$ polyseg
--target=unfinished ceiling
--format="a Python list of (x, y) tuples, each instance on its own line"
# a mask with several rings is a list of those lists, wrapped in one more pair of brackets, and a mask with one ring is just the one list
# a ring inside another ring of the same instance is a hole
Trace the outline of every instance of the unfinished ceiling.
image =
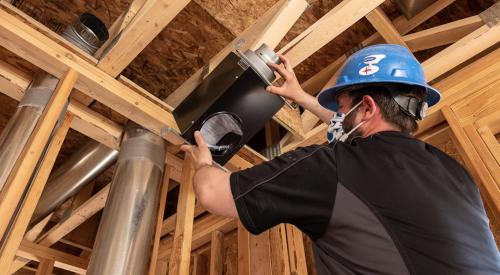
[[(277, 1), (269, 0), (245, 1), (196, 0), (189, 3), (122, 73), (125, 76), (163, 100), (222, 49)], [(129, 5), (131, 1), (120, 0), (92, 1), (73, 0), (69, 1), (47, 0), (14, 0), (13, 5), (56, 32), (60, 32), (75, 18), (84, 11), (95, 14), (109, 27)], [(297, 66), (294, 71), (302, 83), (345, 53), (349, 52), (375, 31), (369, 22), (364, 18), (351, 27)], [(458, 0), (415, 29), (415, 31), (421, 30), (477, 14), (493, 4), (494, 0), (480, 0), (476, 1)], [(278, 50), (316, 21), (340, 2), (340, 0), (330, 1), (309, 1), (310, 7), (306, 10), (277, 47)], [(59, 163), (76, 148), (82, 145), (87, 138), (72, 130), (63, 147)], [(31, 75), (37, 68), (0, 47), (0, 56), (10, 64), (15, 64), (19, 69)], [(121, 124), (127, 119), (98, 102), (94, 102), (90, 107)], [(0, 120), (2, 129), (17, 103), (1, 94), (1, 99), (6, 109)], [(392, 0), (385, 2), (382, 7), (390, 19), (394, 19), (401, 14)], [(417, 57), (422, 61), (431, 56), (443, 47), (415, 53)]]

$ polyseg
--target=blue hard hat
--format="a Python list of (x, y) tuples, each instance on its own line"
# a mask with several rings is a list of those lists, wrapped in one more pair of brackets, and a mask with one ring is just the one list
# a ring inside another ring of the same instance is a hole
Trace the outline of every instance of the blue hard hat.
[(437, 103), (441, 97), (440, 93), (435, 89), (428, 85), (425, 79), (423, 70), (421, 65), (407, 48), (396, 44), (380, 44), (364, 48), (356, 52), (347, 59), (341, 70), (336, 82), (336, 85), (323, 91), (318, 97), (319, 102), (323, 107), (335, 111), (339, 110), (336, 98), (338, 94), (348, 89), (351, 90), (372, 86), (388, 85), (396, 83), (422, 87), (426, 92), (426, 100), (429, 107)]

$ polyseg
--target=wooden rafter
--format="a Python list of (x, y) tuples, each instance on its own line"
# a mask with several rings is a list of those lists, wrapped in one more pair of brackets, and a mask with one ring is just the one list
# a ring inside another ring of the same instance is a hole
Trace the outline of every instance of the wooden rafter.
[(438, 26), (418, 32), (406, 35), (403, 38), (406, 43), (412, 52), (415, 52), (440, 46), (451, 44), (471, 33), (484, 24), (478, 15), (476, 15)]
[(98, 64), (98, 67), (113, 77), (115, 77), (132, 62), (132, 61), (171, 21), (191, 0), (150, 0), (148, 1), (138, 1), (142, 3), (130, 6), (133, 8), (142, 4), (141, 7), (126, 26), (121, 30), (109, 47), (105, 50)]
[(403, 46), (408, 47), (400, 33), (397, 30), (385, 13), (380, 7), (378, 7), (372, 11), (365, 16), (372, 25), (384, 39), (388, 43), (399, 44)]

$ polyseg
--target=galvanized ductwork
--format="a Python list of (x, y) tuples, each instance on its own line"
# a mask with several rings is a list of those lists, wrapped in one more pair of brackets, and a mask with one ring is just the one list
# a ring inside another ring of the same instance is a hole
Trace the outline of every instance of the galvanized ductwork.
[(162, 179), (166, 146), (163, 139), (130, 121), (126, 127), (124, 137), (122, 142), (117, 166), (94, 245), (93, 251), (87, 271), (88, 275), (99, 275), (103, 274), (124, 275), (146, 274), (150, 257), (157, 210), (159, 203), (160, 184)]
[(91, 140), (77, 151), (56, 170), (51, 173), (46, 186), (41, 196), (36, 209), (31, 219), (30, 226), (35, 225), (68, 199), (73, 196), (86, 185), (111, 166), (115, 162), (118, 157), (119, 152), (108, 147), (98, 142)]
[(409, 19), (411, 18), (422, 11), (429, 6), (438, 0), (399, 0), (394, 2), (398, 5), (398, 7), (405, 16)]
[[(42, 73), (35, 76), (19, 105), (15, 113), (0, 136), (0, 190), (3, 189), (9, 175), (27, 142), (54, 90), (58, 83), (58, 79), (46, 73)], [(63, 34), (68, 40), (88, 53), (93, 54), (97, 49), (107, 38), (107, 31), (103, 23), (96, 17), (89, 14), (83, 14), (74, 24), (67, 28)]]

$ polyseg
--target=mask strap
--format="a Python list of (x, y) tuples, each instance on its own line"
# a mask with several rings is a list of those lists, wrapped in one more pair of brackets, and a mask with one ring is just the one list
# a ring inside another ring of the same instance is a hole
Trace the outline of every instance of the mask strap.
[(349, 136), (351, 134), (355, 131), (367, 121), (362, 121), (347, 133), (345, 133), (338, 139), (342, 142), (345, 142)]
[(362, 100), (355, 105), (346, 113), (345, 112), (345, 117), (346, 117), (358, 107), (362, 104)]

